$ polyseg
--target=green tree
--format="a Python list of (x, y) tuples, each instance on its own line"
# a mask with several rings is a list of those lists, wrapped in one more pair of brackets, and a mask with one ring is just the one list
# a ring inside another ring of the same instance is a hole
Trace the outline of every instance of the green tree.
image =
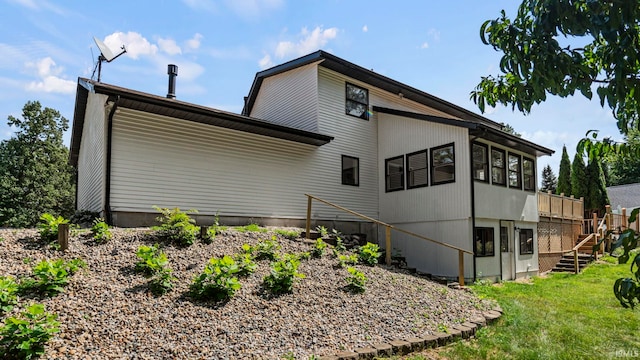
[(42, 107), (38, 101), (30, 101), (23, 106), (22, 119), (11, 116), (8, 117), (8, 125), (17, 129), (13, 137), (0, 143), (0, 226), (22, 227), (36, 225), (41, 214), (47, 212), (67, 216), (73, 212), (74, 204), (73, 168), (68, 164), (69, 151), (63, 144), (63, 132), (68, 129), (68, 122), (57, 110)]
[(565, 146), (563, 146), (563, 151), (559, 167), (558, 184), (557, 182), (556, 194), (561, 194), (563, 193), (568, 196), (571, 192), (571, 163)]
[(571, 173), (571, 193), (575, 198), (586, 197), (587, 195), (587, 181), (588, 183), (586, 168), (582, 154), (577, 151), (572, 162)]
[[(627, 153), (617, 153), (613, 152), (604, 157), (608, 168), (609, 175), (608, 177), (609, 181), (608, 186), (621, 185), (640, 182), (640, 157)], [(625, 137), (625, 142), (632, 148), (640, 148), (640, 131), (636, 129), (632, 129)]]
[(541, 186), (540, 191), (545, 192), (551, 191), (552, 193), (556, 193), (557, 183), (557, 179), (550, 165), (547, 164), (543, 169), (542, 174), (542, 182)]
[(521, 134), (516, 131), (512, 126), (506, 123), (502, 122), (500, 123), (502, 126), (502, 131), (513, 135), (519, 137), (521, 137)]
[(600, 214), (603, 214), (606, 205), (609, 204), (609, 200), (606, 188), (604, 176), (599, 159), (595, 158), (590, 159), (586, 170), (587, 188), (587, 193), (585, 197), (585, 209), (591, 213), (596, 212)]

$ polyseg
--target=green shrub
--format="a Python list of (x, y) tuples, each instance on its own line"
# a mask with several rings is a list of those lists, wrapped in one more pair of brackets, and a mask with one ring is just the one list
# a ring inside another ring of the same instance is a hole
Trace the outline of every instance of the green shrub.
[(334, 247), (334, 254), (337, 254), (346, 251), (346, 248), (342, 239), (342, 234), (338, 231), (334, 229), (332, 230), (335, 237), (336, 244)]
[(286, 254), (282, 259), (271, 264), (271, 273), (263, 278), (264, 287), (275, 294), (290, 293), (293, 289), (294, 282), (296, 278), (304, 278), (305, 276), (297, 271), (300, 261), (295, 254)]
[(252, 254), (256, 260), (261, 260), (266, 259), (271, 261), (276, 260), (278, 256), (277, 253), (280, 247), (276, 237), (272, 236), (271, 240), (264, 240), (258, 243), (253, 247)]
[(163, 295), (172, 290), (173, 286), (173, 281), (177, 279), (171, 275), (172, 271), (169, 267), (163, 267), (160, 271), (156, 272), (149, 283), (149, 288), (153, 295), (158, 296)]
[(361, 263), (371, 266), (373, 266), (378, 263), (378, 259), (382, 254), (379, 250), (379, 245), (367, 242), (367, 244), (360, 247), (359, 254), (359, 259)]
[(328, 245), (321, 238), (317, 238), (314, 244), (314, 248), (311, 251), (312, 256), (318, 258), (322, 256), (324, 252)]
[(365, 291), (366, 275), (365, 277), (364, 273), (352, 267), (346, 268), (350, 275), (345, 278), (347, 283), (347, 287), (351, 292), (361, 293)]
[(233, 258), (236, 263), (237, 263), (238, 267), (238, 276), (247, 276), (254, 273), (257, 268), (257, 264), (253, 261), (253, 257), (248, 253), (241, 254), (236, 254)]
[(338, 258), (339, 266), (344, 268), (348, 265), (356, 265), (358, 262), (358, 256), (355, 254), (352, 254), (348, 255), (339, 255)]
[[(187, 213), (183, 212), (178, 208), (170, 209), (154, 206), (154, 208), (162, 214), (162, 215), (155, 219), (162, 224), (152, 228), (160, 232), (160, 236), (165, 238), (171, 242), (175, 243), (181, 246), (187, 246), (192, 245), (198, 236), (199, 230), (194, 221)], [(194, 210), (190, 210), (190, 212), (198, 212)]]
[(311, 258), (311, 252), (307, 251), (308, 252), (303, 252), (296, 254), (297, 258), (300, 260), (307, 260)]
[(68, 261), (61, 259), (51, 261), (45, 259), (32, 268), (33, 273), (32, 278), (24, 279), (19, 286), (19, 291), (24, 292), (34, 291), (38, 293), (53, 296), (64, 291), (64, 287), (68, 284), (70, 276), (86, 265), (81, 259), (76, 259)]
[(101, 218), (96, 218), (93, 222), (91, 229), (92, 238), (97, 242), (101, 243), (108, 242), (112, 238), (112, 234), (107, 223)]
[(220, 226), (219, 221), (219, 215), (216, 213), (213, 224), (207, 228), (206, 234), (204, 236), (201, 240), (206, 244), (211, 244), (219, 232), (224, 228)]
[(13, 306), (17, 304), (18, 300), (17, 297), (18, 289), (19, 289), (18, 285), (12, 277), (8, 276), (0, 276), (0, 315), (1, 315), (12, 310)]
[(43, 304), (34, 304), (29, 307), (17, 317), (9, 317), (5, 319), (4, 324), (0, 329), (0, 353), (4, 353), (8, 358), (23, 359), (30, 359), (44, 354), (44, 346), (53, 335), (59, 331), (59, 322), (56, 321), (58, 315), (46, 313)]
[(57, 240), (58, 236), (58, 226), (61, 224), (66, 224), (70, 221), (60, 216), (55, 217), (53, 214), (45, 213), (40, 216), (40, 222), (37, 226), (41, 239), (46, 242), (51, 242)]
[(284, 237), (285, 238), (292, 240), (299, 238), (301, 233), (298, 231), (294, 230), (276, 229), (274, 232)]
[(328, 234), (328, 229), (326, 227), (322, 226), (318, 226), (317, 225), (316, 230), (320, 235), (321, 238), (323, 238), (327, 236)]
[(225, 300), (231, 297), (241, 286), (235, 274), (237, 274), (240, 270), (238, 266), (231, 256), (226, 255), (222, 258), (211, 258), (201, 274), (195, 277), (190, 287), (190, 295), (194, 298), (200, 300), (213, 300), (218, 301)]
[(157, 243), (156, 245), (150, 246), (141, 245), (137, 250), (136, 255), (140, 260), (135, 265), (135, 271), (143, 274), (147, 277), (150, 277), (159, 272), (169, 263), (166, 255), (163, 251), (159, 249)]

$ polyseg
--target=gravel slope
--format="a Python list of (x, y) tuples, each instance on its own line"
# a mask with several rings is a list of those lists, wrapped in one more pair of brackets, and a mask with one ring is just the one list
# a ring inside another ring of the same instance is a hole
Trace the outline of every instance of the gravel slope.
[[(252, 244), (271, 237), (273, 233), (240, 233), (231, 229), (217, 236), (212, 245), (197, 243), (188, 248), (164, 247), (177, 280), (173, 291), (163, 297), (153, 297), (147, 290), (147, 279), (133, 271), (136, 260), (135, 252), (138, 245), (155, 243), (153, 232), (147, 229), (113, 229), (114, 237), (108, 244), (97, 244), (87, 236), (82, 234), (71, 239), (69, 252), (63, 253), (38, 244), (37, 231), (0, 229), (0, 275), (26, 276), (34, 264), (43, 259), (81, 257), (89, 267), (74, 275), (64, 294), (42, 300), (47, 310), (58, 314), (62, 331), (47, 344), (46, 358), (101, 359), (276, 359), (292, 353), (298, 359), (307, 359), (311, 354), (325, 355), (395, 339), (402, 339), (433, 333), (440, 326), (450, 326), (467, 320), (493, 305), (480, 300), (467, 291), (450, 289), (427, 279), (394, 268), (357, 266), (368, 278), (365, 294), (353, 294), (343, 291), (347, 270), (335, 267), (338, 260), (328, 253), (319, 259), (303, 260), (298, 270), (307, 276), (297, 283), (293, 293), (275, 297), (266, 296), (261, 289), (262, 279), (269, 271), (269, 261), (260, 261), (256, 273), (240, 280), (242, 287), (230, 301), (223, 305), (193, 302), (185, 296), (192, 278), (202, 270), (210, 257), (241, 252), (242, 243)], [(289, 240), (278, 237), (282, 252), (308, 251), (312, 246), (299, 240)], [(20, 308), (34, 300), (22, 299)]]

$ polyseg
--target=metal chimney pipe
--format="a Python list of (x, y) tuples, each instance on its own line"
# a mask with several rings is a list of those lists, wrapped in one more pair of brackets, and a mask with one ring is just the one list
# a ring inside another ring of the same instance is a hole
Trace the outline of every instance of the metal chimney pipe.
[(176, 78), (178, 74), (178, 66), (173, 64), (169, 64), (168, 67), (169, 82), (168, 83), (168, 93), (166, 97), (170, 99), (174, 99), (176, 98), (175, 91), (175, 84)]

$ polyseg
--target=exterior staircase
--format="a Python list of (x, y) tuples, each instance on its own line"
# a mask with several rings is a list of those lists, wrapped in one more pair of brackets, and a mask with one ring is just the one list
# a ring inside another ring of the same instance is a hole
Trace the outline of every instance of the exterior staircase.
[[(594, 237), (578, 247), (578, 272), (580, 272), (591, 262), (595, 260), (594, 256), (592, 255), (593, 247), (596, 243), (596, 238)], [(566, 272), (575, 273), (575, 264), (574, 253), (572, 252), (565, 253), (558, 263), (552, 268), (551, 272)], [(588, 234), (582, 234), (577, 238), (576, 246), (589, 236)]]

